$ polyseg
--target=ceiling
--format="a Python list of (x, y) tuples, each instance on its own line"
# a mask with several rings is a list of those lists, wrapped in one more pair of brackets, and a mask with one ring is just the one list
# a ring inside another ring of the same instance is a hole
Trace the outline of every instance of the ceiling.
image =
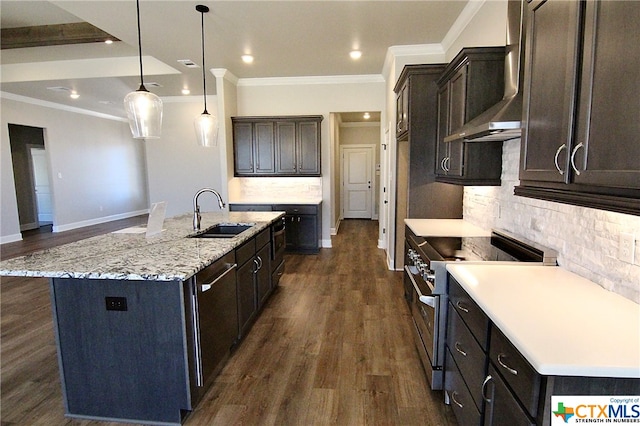
[[(188, 68), (177, 61), (185, 58), (202, 65), (200, 13), (195, 10), (196, 4), (205, 4), (211, 9), (205, 16), (206, 69), (224, 68), (240, 79), (280, 77), (381, 75), (388, 47), (396, 46), (440, 43), (466, 5), (468, 0), (422, 1), (383, 0), (321, 1), (300, 0), (278, 1), (259, 0), (243, 1), (140, 0), (140, 5), (144, 79), (146, 88), (160, 96), (182, 96), (182, 88), (189, 88), (191, 96), (202, 96), (202, 68)], [(2, 0), (1, 29), (87, 22), (120, 40), (112, 44), (96, 43), (5, 49), (1, 53), (2, 79), (0, 88), (3, 92), (121, 117), (126, 116), (121, 102), (127, 93), (138, 88), (140, 81), (137, 43), (136, 4), (134, 0), (77, 0), (50, 1)], [(207, 72), (207, 94), (215, 94), (215, 78)], [(362, 50), (362, 57), (358, 60), (350, 59), (349, 52), (354, 49)], [(252, 64), (243, 63), (240, 56), (249, 53), (256, 58)], [(74, 90), (81, 96), (76, 100), (69, 98), (70, 90)]]

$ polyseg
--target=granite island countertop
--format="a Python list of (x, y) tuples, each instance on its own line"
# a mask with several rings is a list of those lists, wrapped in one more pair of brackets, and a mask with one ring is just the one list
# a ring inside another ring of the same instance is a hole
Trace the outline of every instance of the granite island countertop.
[(131, 280), (184, 281), (254, 236), (285, 214), (282, 212), (215, 212), (202, 214), (201, 230), (203, 230), (220, 223), (233, 223), (254, 224), (251, 228), (231, 238), (187, 238), (193, 234), (193, 214), (186, 214), (166, 219), (161, 233), (147, 238), (144, 233), (130, 233), (117, 231), (0, 262), (0, 276), (7, 276)]
[(640, 305), (560, 267), (492, 263), (448, 263), (447, 269), (539, 374), (569, 376), (640, 378)]

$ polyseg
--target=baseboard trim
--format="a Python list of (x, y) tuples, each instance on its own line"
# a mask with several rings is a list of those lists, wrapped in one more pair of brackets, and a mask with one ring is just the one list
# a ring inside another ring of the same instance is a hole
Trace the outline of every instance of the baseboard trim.
[(331, 239), (323, 239), (325, 240), (321, 240), (321, 247), (324, 248), (332, 248), (332, 243)]
[(19, 232), (18, 234), (9, 235), (1, 237), (0, 238), (0, 244), (4, 244), (14, 242), (20, 241), (22, 240), (22, 236)]
[(66, 231), (80, 228), (88, 226), (96, 225), (117, 220), (124, 219), (141, 215), (150, 213), (148, 209), (144, 209), (146, 210), (141, 210), (114, 215), (97, 218), (58, 226), (54, 225), (52, 231), (55, 232), (62, 232)]
[(341, 222), (341, 221), (342, 220), (338, 219), (334, 227), (330, 229), (330, 234), (333, 236), (337, 235)]

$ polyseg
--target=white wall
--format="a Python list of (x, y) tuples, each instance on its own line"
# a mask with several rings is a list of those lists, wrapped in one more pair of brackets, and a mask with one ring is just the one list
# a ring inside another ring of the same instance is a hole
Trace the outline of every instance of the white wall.
[(148, 209), (148, 205), (143, 142), (132, 139), (128, 124), (124, 121), (104, 118), (63, 109), (53, 104), (36, 103), (32, 100), (4, 95), (0, 98), (1, 116), (1, 182), (2, 219), (0, 225), (0, 239), (3, 243), (20, 239), (8, 130), (8, 123), (44, 128), (45, 144), (51, 173), (50, 180), (53, 192), (54, 216), (54, 231), (60, 231), (80, 227), (143, 213)]
[[(520, 140), (511, 140), (503, 143), (503, 160), (502, 183), (501, 187), (466, 187), (464, 195), (464, 218), (469, 221), (487, 229), (498, 228), (507, 230), (559, 251), (558, 262), (560, 266), (595, 282), (608, 289), (640, 304), (640, 217), (521, 197), (513, 195), (513, 187), (519, 183), (518, 178), (520, 151)], [(618, 238), (621, 232), (634, 234), (636, 239), (635, 258), (634, 264), (626, 263), (617, 259)]]
[(259, 82), (241, 81), (238, 86), (238, 116), (305, 115), (323, 115), (324, 119), (321, 126), (322, 190), (322, 243), (324, 247), (331, 247), (330, 231), (331, 225), (331, 194), (333, 186), (332, 180), (336, 166), (332, 160), (336, 147), (331, 146), (330, 112), (383, 111), (381, 120), (385, 121), (385, 83), (367, 75), (361, 81), (334, 81), (330, 78), (320, 81), (313, 79), (264, 79)]
[[(199, 97), (178, 97), (174, 98), (163, 98), (164, 106), (161, 139), (147, 141), (145, 145), (147, 161), (149, 196), (150, 203), (167, 200), (167, 217), (173, 216), (193, 211), (193, 196), (201, 188), (210, 187), (222, 192), (226, 191), (226, 182), (222, 183), (220, 152), (223, 142), (219, 142), (217, 147), (206, 148), (198, 145), (194, 128), (194, 119), (203, 111), (203, 99)], [(212, 194), (205, 194), (198, 200), (202, 211), (219, 211), (218, 204)], [(210, 114), (217, 114), (216, 107), (217, 98), (210, 96), (207, 101), (207, 108)]]

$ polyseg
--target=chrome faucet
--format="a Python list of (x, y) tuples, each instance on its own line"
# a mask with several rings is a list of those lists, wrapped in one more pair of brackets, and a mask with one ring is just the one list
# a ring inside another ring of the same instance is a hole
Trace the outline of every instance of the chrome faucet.
[(193, 199), (194, 212), (193, 221), (193, 228), (196, 232), (200, 230), (201, 217), (200, 212), (200, 208), (198, 204), (198, 198), (202, 193), (207, 192), (213, 193), (217, 198), (220, 209), (224, 209), (225, 205), (220, 194), (216, 190), (209, 188), (203, 188), (198, 191), (195, 195)]

